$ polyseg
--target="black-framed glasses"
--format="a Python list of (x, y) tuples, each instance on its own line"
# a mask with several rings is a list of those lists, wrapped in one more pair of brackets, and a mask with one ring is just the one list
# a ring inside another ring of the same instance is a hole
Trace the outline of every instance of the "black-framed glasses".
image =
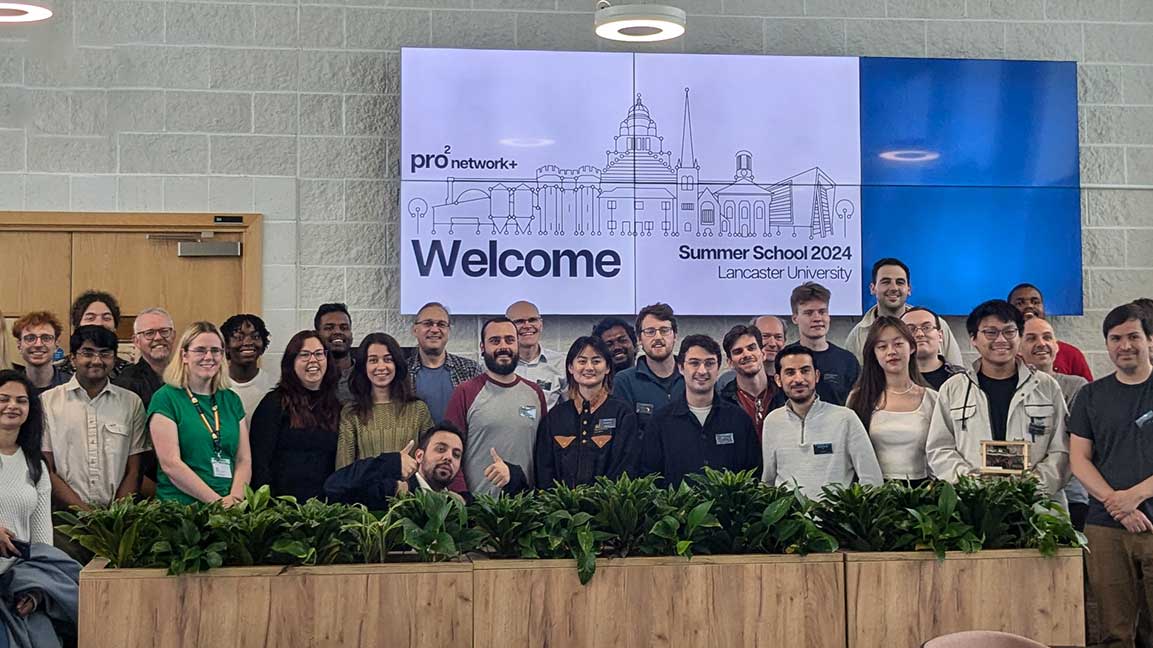
[(88, 349), (81, 349), (76, 352), (75, 356), (89, 360), (98, 358), (102, 360), (112, 360), (116, 355), (116, 351), (109, 349), (96, 350)]
[(21, 336), (22, 342), (26, 344), (34, 344), (38, 341), (45, 345), (55, 342), (57, 340), (57, 336), (52, 334), (42, 334), (38, 335), (32, 334), (26, 334)]
[(161, 328), (149, 329), (136, 333), (140, 336), (147, 340), (152, 340), (158, 337), (162, 339), (168, 340), (172, 338), (174, 333), (174, 329), (170, 327), (163, 327)]
[(315, 360), (318, 362), (325, 359), (327, 352), (323, 349), (312, 351), (301, 351), (297, 353), (296, 358), (303, 361), (307, 362), (310, 360)]

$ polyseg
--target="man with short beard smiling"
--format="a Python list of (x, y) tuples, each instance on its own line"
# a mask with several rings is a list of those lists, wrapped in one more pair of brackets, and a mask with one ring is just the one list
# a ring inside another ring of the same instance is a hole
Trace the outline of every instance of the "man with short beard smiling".
[(378, 456), (360, 460), (337, 471), (325, 481), (325, 493), (331, 503), (362, 504), (371, 510), (386, 510), (391, 504), (391, 499), (399, 492), (413, 492), (420, 490), (443, 492), (462, 497), (466, 503), (472, 500), (470, 492), (455, 493), (448, 489), (460, 472), (465, 445), (461, 431), (450, 422), (441, 422), (420, 435), (413, 457), (404, 452), (384, 453)]
[(632, 325), (622, 319), (615, 317), (609, 317), (601, 320), (593, 327), (592, 335), (600, 338), (608, 347), (612, 356), (611, 360), (613, 364), (614, 373), (618, 375), (622, 372), (632, 368), (636, 361), (636, 345), (637, 341), (635, 329)]
[(128, 389), (139, 396), (146, 410), (149, 405), (153, 394), (163, 386), (164, 382), (162, 377), (171, 357), (174, 334), (174, 323), (168, 312), (162, 308), (153, 307), (142, 310), (133, 322), (133, 343), (137, 351), (138, 361), (127, 368), (113, 381), (116, 385)]
[(771, 409), (776, 386), (765, 371), (761, 331), (753, 325), (736, 325), (723, 337), (722, 346), (736, 379), (719, 389), (721, 397), (740, 406), (753, 421), (755, 430), (759, 432), (764, 419)]
[(646, 427), (655, 410), (684, 395), (684, 380), (678, 367), (673, 352), (677, 339), (677, 323), (672, 309), (668, 304), (658, 303), (642, 308), (638, 315), (636, 327), (645, 356), (638, 359), (635, 367), (622, 372), (614, 378), (613, 396), (625, 401), (634, 407), (642, 432)]
[(446, 348), (450, 337), (452, 323), (447, 308), (437, 302), (429, 302), (419, 309), (413, 321), (412, 332), (418, 347), (406, 349), (406, 358), (413, 387), (417, 396), (426, 403), (434, 422), (443, 419), (449, 398), (456, 386), (481, 374), (481, 368), (475, 361), (447, 352)]
[(333, 362), (340, 372), (337, 394), (342, 403), (348, 403), (354, 400), (349, 387), (349, 382), (352, 372), (352, 341), (351, 318), (346, 305), (342, 303), (325, 303), (320, 306), (314, 316), (313, 327), (328, 350)]
[[(547, 410), (544, 394), (536, 383), (515, 374), (518, 358), (518, 328), (506, 317), (496, 317), (486, 321), (482, 327), (480, 349), (486, 368), (485, 373), (461, 384), (452, 392), (444, 417), (460, 429), (468, 441), (460, 474), (470, 493), (497, 496), (503, 492), (513, 493), (531, 484), (533, 457), (538, 422)], [(458, 476), (453, 485), (453, 491), (462, 492), (462, 478)]]

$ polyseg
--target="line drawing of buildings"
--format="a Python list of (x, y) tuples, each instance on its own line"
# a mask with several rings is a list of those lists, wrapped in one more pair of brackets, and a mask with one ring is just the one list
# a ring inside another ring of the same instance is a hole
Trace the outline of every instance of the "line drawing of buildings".
[(837, 185), (818, 165), (767, 185), (755, 181), (752, 152), (745, 150), (735, 151), (733, 180), (701, 182), (701, 169), (694, 152), (689, 90), (685, 87), (680, 150), (675, 161), (639, 92), (619, 126), (603, 168), (589, 165), (566, 169), (550, 164), (537, 168), (535, 179), (507, 180), (446, 178), (443, 202), (430, 206), (422, 196), (411, 199), (406, 208), (420, 233), (426, 220), (429, 235), (488, 232), (494, 236), (593, 236), (678, 237), (682, 236), (746, 238), (807, 235), (809, 241), (834, 236), (834, 219), (849, 220), (856, 210), (851, 200), (835, 201)]

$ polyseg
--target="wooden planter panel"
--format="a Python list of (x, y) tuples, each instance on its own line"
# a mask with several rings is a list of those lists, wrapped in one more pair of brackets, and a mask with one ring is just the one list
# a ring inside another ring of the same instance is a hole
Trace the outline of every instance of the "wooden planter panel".
[(436, 648), (469, 648), (472, 644), (472, 569), (468, 563), (437, 565), (379, 565), (290, 568), (271, 567), (218, 569), (206, 574), (170, 577), (161, 570), (103, 570), (103, 561), (94, 561), (81, 573), (80, 644), (86, 648), (118, 648), (226, 646), (238, 648), (280, 646), (299, 648), (380, 646), (383, 640), (390, 645)]
[(1053, 558), (1045, 558), (1035, 550), (984, 551), (974, 554), (950, 553), (943, 562), (923, 553), (846, 554), (848, 648), (915, 647), (936, 636), (966, 630), (997, 630), (1026, 636), (1047, 645), (1085, 646), (1082, 552), (1078, 549), (1065, 549)]
[(581, 586), (573, 561), (479, 561), (474, 563), (475, 611), (475, 646), (482, 648), (561, 646), (568, 648), (615, 648), (620, 646), (725, 648), (779, 646), (794, 648), (844, 648), (845, 636), (843, 558), (838, 554), (805, 556), (734, 556), (698, 557), (691, 559), (645, 558), (598, 561), (597, 571), (589, 585)]

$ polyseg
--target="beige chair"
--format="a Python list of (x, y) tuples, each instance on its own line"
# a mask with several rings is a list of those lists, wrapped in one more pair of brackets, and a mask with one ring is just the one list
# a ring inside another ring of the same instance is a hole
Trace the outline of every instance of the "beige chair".
[(965, 631), (937, 637), (923, 644), (923, 648), (1046, 648), (1045, 645), (1024, 637), (1003, 632), (989, 631)]

